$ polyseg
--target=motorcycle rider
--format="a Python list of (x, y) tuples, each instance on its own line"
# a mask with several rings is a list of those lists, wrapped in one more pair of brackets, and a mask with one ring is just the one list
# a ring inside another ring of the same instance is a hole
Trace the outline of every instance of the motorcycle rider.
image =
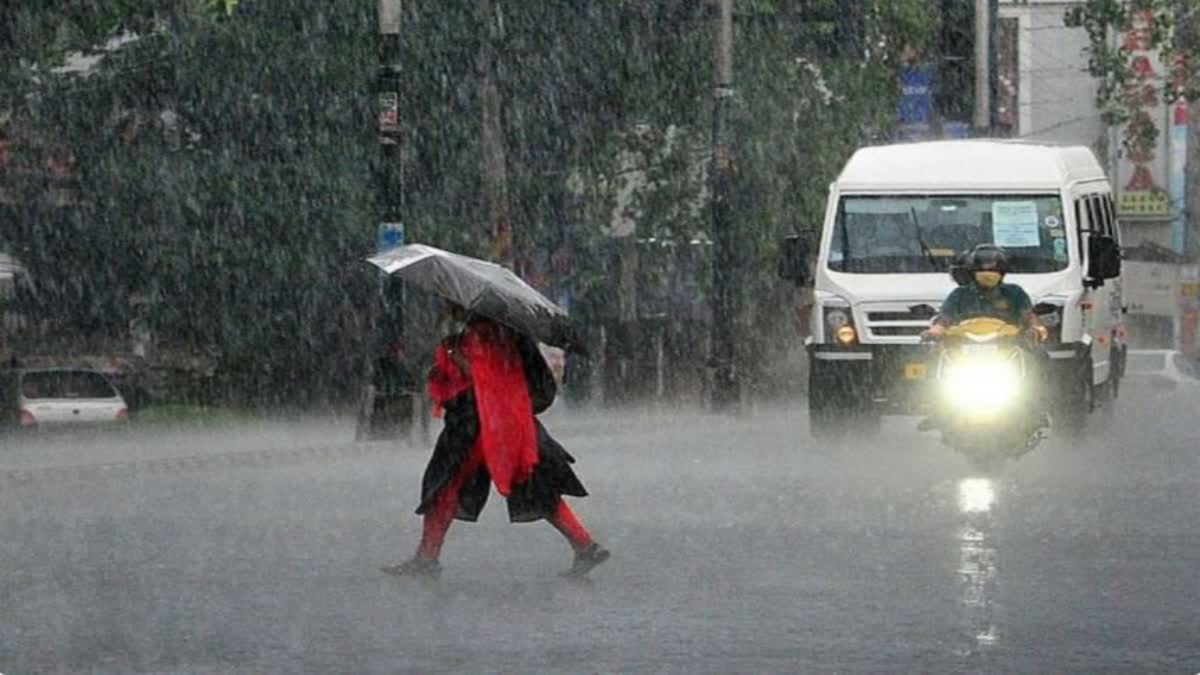
[[(957, 257), (951, 267), (951, 276), (958, 285), (944, 301), (941, 311), (930, 328), (921, 334), (924, 341), (937, 341), (943, 337), (949, 327), (966, 319), (982, 317), (996, 318), (1021, 327), (1029, 343), (1036, 345), (1046, 340), (1047, 331), (1037, 318), (1029, 295), (1020, 286), (1002, 282), (1009, 269), (1007, 256), (1002, 249), (992, 244), (980, 244), (963, 257)], [(941, 426), (941, 421), (935, 413), (919, 423), (918, 431), (927, 431)], [(1048, 416), (1042, 413), (1037, 416), (1037, 426), (1042, 427), (1048, 426)]]
[(992, 244), (980, 244), (971, 251), (966, 259), (965, 270), (969, 275), (969, 280), (959, 275), (951, 274), (960, 285), (952, 291), (943, 304), (941, 311), (930, 328), (921, 335), (924, 340), (937, 340), (944, 336), (947, 328), (967, 318), (990, 317), (1003, 320), (1023, 328), (1031, 342), (1037, 343), (1044, 340), (1046, 332), (1034, 312), (1030, 297), (1019, 285), (1002, 282), (1009, 269), (1007, 257), (1003, 250)]

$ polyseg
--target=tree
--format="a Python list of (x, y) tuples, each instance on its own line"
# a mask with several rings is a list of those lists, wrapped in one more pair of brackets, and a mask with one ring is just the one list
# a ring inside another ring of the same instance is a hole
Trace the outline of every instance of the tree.
[[(1148, 103), (1160, 98), (1168, 102), (1200, 100), (1200, 6), (1191, 0), (1087, 0), (1066, 12), (1065, 22), (1068, 26), (1084, 28), (1088, 34), (1088, 72), (1099, 80), (1096, 103), (1108, 125), (1129, 124)], [(1121, 142), (1127, 152), (1136, 152), (1138, 147), (1154, 144), (1159, 130), (1152, 124), (1130, 124)], [(1157, 55), (1157, 66), (1148, 55)], [(1155, 76), (1156, 71), (1164, 74), (1162, 78)]]
[(183, 5), (176, 14), (159, 16), (152, 31), (106, 58), (95, 75), (47, 80), (17, 113), (49, 134), (59, 135), (79, 160), (81, 202), (72, 209), (57, 209), (31, 199), (5, 223), (3, 242), (26, 263), (46, 300), (42, 310), (62, 329), (81, 335), (123, 332), (132, 316), (131, 297), (152, 297), (151, 327), (164, 341), (216, 353), (231, 390), (263, 400), (319, 398), (350, 386), (359, 334), (348, 325), (367, 296), (367, 271), (354, 265), (370, 248), (368, 158), (373, 139), (362, 121), (369, 119), (367, 84), (373, 57), (370, 36), (374, 15), (364, 3), (243, 3), (232, 16), (197, 4)]
[[(138, 310), (132, 298), (152, 298), (150, 322), (159, 336), (218, 354), (230, 391), (259, 400), (318, 398), (350, 392), (363, 346), (354, 324), (370, 293), (372, 272), (356, 265), (373, 245), (369, 167), (376, 150), (370, 126), (375, 18), (372, 0), (134, 1), (53, 0), (17, 11), (20, 25), (0, 46), (18, 82), (4, 106), (20, 122), (69, 149), (77, 162), (80, 203), (63, 210), (33, 198), (41, 187), (27, 184), (29, 197), (3, 214), (0, 240), (28, 264), (46, 298), (40, 305), (66, 332), (122, 332)], [(638, 236), (687, 237), (707, 226), (691, 205), (701, 192), (709, 111), (712, 26), (703, 3), (688, 0), (493, 1), (505, 28), (493, 55), (517, 261), (539, 252), (574, 251), (573, 285), (596, 306), (605, 306), (613, 289), (605, 251), (621, 157), (633, 150), (653, 159), (636, 203)], [(851, 151), (869, 137), (886, 137), (898, 92), (894, 74), (897, 53), (932, 34), (920, 0), (758, 0), (739, 4), (737, 122), (744, 287), (758, 309), (744, 319), (766, 327), (787, 314), (770, 309), (774, 246), (779, 236), (820, 217), (826, 184)], [(480, 41), (489, 33), (471, 1), (415, 0), (405, 3), (405, 39), (402, 45), (407, 229), (412, 239), (472, 254), (487, 254), (481, 203)], [(107, 56), (93, 75), (67, 78), (45, 77), (46, 65), (126, 29), (141, 37)]]

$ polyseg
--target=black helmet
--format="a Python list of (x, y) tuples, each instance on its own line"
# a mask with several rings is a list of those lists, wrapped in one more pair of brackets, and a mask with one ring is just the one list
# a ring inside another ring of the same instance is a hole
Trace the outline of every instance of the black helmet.
[(992, 244), (980, 244), (971, 251), (968, 264), (970, 272), (989, 271), (995, 271), (1003, 275), (1007, 274), (1009, 266), (1007, 257), (1002, 249)]
[(971, 281), (971, 272), (969, 268), (970, 254), (966, 250), (955, 255), (952, 259), (949, 266), (949, 271), (952, 278), (957, 285), (962, 286), (969, 284)]

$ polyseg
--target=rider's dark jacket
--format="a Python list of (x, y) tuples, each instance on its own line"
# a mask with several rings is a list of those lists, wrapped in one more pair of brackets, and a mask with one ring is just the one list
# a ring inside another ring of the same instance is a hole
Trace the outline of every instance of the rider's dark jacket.
[(1014, 284), (1002, 283), (992, 289), (985, 290), (973, 282), (959, 287), (952, 291), (942, 306), (940, 315), (943, 320), (951, 325), (970, 318), (987, 317), (1001, 319), (1017, 325), (1022, 325), (1024, 315), (1032, 309), (1032, 303), (1028, 294), (1019, 286)]

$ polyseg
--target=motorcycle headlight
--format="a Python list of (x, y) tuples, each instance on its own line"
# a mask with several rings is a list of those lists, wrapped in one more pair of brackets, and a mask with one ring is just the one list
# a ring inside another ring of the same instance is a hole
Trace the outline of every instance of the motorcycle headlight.
[(1020, 397), (1022, 380), (1019, 360), (1012, 358), (1004, 358), (997, 355), (970, 355), (947, 364), (942, 377), (942, 395), (947, 404), (973, 415), (986, 415), (1006, 410)]

